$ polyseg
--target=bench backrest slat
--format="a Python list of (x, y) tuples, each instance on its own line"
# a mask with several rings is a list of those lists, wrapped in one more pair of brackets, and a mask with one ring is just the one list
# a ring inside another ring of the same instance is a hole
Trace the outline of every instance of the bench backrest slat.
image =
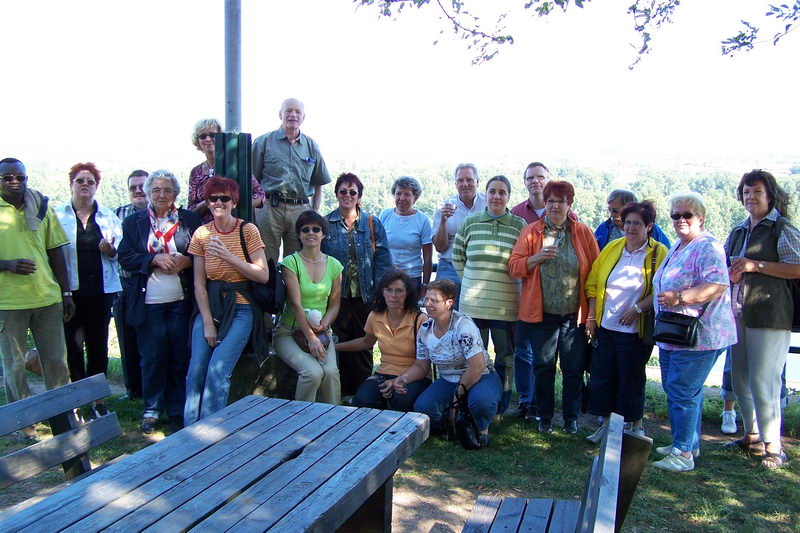
[(616, 511), (616, 531), (620, 531), (631, 503), (642, 473), (645, 467), (653, 445), (652, 438), (625, 431), (623, 435), (622, 446), (622, 460), (620, 472), (619, 492)]
[(110, 395), (111, 391), (104, 375), (98, 374), (82, 380), (40, 393), (35, 395), (0, 407), (0, 436), (8, 434), (23, 428), (45, 420), (79, 406), (87, 404)]
[(601, 442), (599, 454), (592, 466), (585, 493), (581, 503), (578, 523), (575, 529), (575, 533), (613, 533), (615, 529), (617, 501), (621, 461), (624, 418), (613, 412), (609, 419), (608, 427)]
[(121, 426), (115, 412), (109, 414), (46, 440), (17, 451), (0, 458), (0, 489), (37, 474), (52, 467), (66, 462), (122, 434)]

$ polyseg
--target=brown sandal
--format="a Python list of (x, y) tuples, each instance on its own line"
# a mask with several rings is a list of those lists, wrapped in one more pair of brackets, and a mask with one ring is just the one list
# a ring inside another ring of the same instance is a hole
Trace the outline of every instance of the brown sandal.
[(742, 438), (726, 442), (722, 446), (723, 449), (733, 449), (735, 448), (744, 453), (756, 456), (763, 456), (765, 453), (765, 449), (763, 441), (747, 442), (743, 436)]
[(765, 467), (770, 469), (774, 469), (782, 467), (788, 460), (784, 450), (782, 449), (777, 453), (766, 451), (764, 454), (761, 464)]

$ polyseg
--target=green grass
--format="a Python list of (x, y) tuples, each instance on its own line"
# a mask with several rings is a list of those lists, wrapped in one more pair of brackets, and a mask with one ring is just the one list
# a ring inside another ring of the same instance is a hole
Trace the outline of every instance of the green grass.
[[(627, 532), (700, 532), (719, 533), (800, 531), (800, 454), (793, 449), (800, 425), (800, 403), (792, 403), (784, 412), (784, 433), (790, 440), (787, 450), (791, 461), (781, 470), (770, 471), (760, 466), (757, 460), (736, 452), (724, 451), (718, 445), (726, 439), (718, 430), (722, 401), (715, 396), (705, 399), (703, 415), (707, 436), (695, 470), (687, 473), (669, 473), (646, 467), (623, 530)], [(443, 504), (456, 497), (473, 501), (478, 494), (510, 495), (567, 499), (580, 498), (591, 460), (598, 448), (583, 439), (593, 429), (587, 421), (576, 439), (557, 431), (550, 435), (539, 435), (532, 425), (507, 414), (504, 420), (491, 426), (490, 447), (477, 452), (467, 452), (456, 443), (432, 437), (403, 464), (395, 477), (395, 486), (428, 495)], [(95, 450), (91, 456), (93, 462), (102, 463), (124, 453), (131, 454), (164, 436), (163, 432), (147, 438), (139, 432), (142, 402), (119, 400), (115, 394), (107, 402), (109, 409), (116, 412), (125, 435)], [(668, 444), (670, 440), (665, 398), (659, 382), (648, 382), (646, 394), (646, 427), (656, 446)], [(0, 490), (0, 507), (30, 497), (32, 488)], [(63, 474), (56, 468), (35, 477), (35, 487), (51, 486), (63, 481)], [(21, 446), (13, 437), (0, 438), (0, 449), (4, 455)], [(109, 381), (121, 382), (119, 360), (112, 357), (109, 367)], [(50, 431), (44, 423), (36, 426), (41, 437)], [(402, 513), (415, 513), (415, 509), (404, 509)], [(555, 396), (560, 397), (560, 382)]]

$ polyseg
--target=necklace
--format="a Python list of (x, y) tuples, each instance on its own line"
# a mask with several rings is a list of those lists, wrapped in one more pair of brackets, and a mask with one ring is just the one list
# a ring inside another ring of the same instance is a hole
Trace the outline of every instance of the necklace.
[(305, 256), (301, 251), (297, 252), (299, 253), (302, 259), (312, 264), (318, 264), (324, 262), (326, 258), (323, 254), (319, 259), (315, 260), (310, 259)]

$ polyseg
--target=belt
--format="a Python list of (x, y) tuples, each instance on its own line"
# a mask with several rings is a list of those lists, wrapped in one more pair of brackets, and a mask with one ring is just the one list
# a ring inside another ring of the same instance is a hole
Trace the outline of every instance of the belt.
[(310, 202), (309, 198), (300, 199), (283, 197), (277, 194), (266, 194), (266, 198), (275, 201), (296, 205), (309, 204)]

